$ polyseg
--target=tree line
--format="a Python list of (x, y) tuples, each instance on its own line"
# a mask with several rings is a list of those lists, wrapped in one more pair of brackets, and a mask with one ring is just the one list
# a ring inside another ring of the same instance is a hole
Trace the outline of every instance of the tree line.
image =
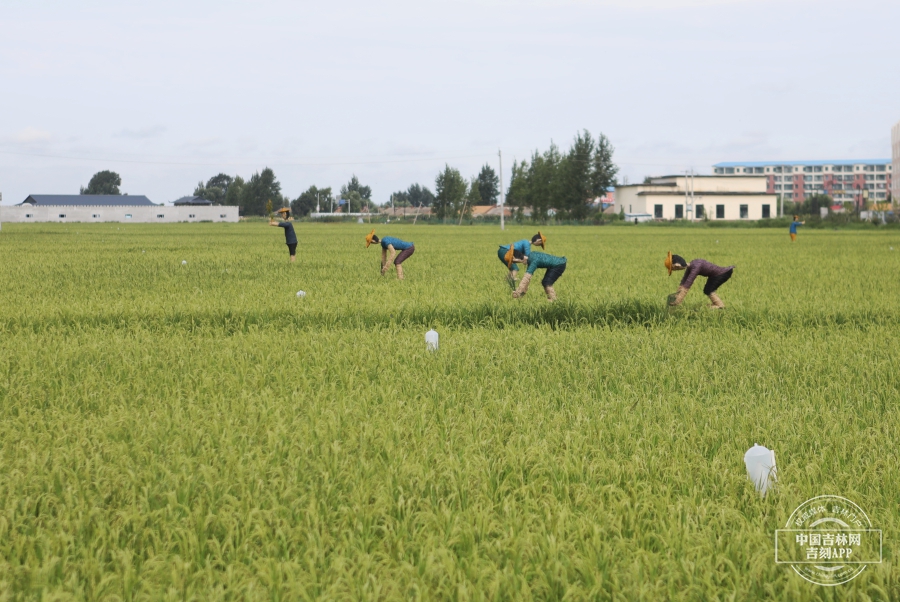
[(531, 208), (533, 219), (540, 221), (550, 217), (551, 210), (555, 211), (557, 218), (579, 220), (587, 218), (599, 208), (591, 202), (596, 198), (604, 195), (608, 188), (615, 185), (618, 168), (613, 161), (614, 148), (605, 135), (600, 134), (595, 141), (587, 129), (575, 136), (571, 147), (563, 154), (552, 141), (549, 149), (543, 153), (534, 150), (530, 160), (514, 161), (506, 202), (521, 216), (525, 208)]
[[(545, 153), (535, 151), (529, 160), (513, 162), (511, 180), (505, 201), (521, 215), (525, 208), (531, 208), (534, 220), (543, 220), (550, 216), (552, 209), (561, 219), (586, 219), (596, 208), (591, 202), (614, 184), (618, 169), (612, 160), (614, 150), (608, 139), (601, 133), (595, 141), (588, 130), (576, 135), (570, 149), (563, 154), (553, 142)], [(267, 167), (247, 178), (220, 173), (196, 185), (193, 194), (216, 204), (238, 206), (242, 215), (267, 216), (270, 207), (290, 207), (294, 215), (302, 217), (318, 209), (324, 212), (340, 211), (354, 213), (375, 210), (371, 187), (361, 184), (355, 173), (336, 195), (330, 187), (311, 186), (293, 200), (284, 195), (273, 170)], [(498, 174), (486, 163), (476, 175), (466, 179), (457, 168), (446, 165), (435, 177), (434, 192), (419, 183), (412, 183), (407, 189), (395, 192), (383, 204), (398, 207), (430, 207), (433, 215), (439, 219), (469, 217), (474, 206), (497, 205), (501, 193)], [(87, 187), (81, 187), (81, 194), (120, 194), (121, 177), (113, 171), (102, 171), (94, 175)]]

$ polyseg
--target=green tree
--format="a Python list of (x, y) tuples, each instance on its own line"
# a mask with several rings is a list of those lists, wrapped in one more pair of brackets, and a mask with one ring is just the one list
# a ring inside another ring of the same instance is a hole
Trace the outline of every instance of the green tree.
[(279, 207), (283, 206), (283, 198), (280, 191), (281, 187), (275, 176), (273, 170), (267, 167), (260, 172), (254, 174), (242, 188), (241, 201), (240, 203), (243, 215), (265, 215), (266, 202), (270, 200)]
[(245, 181), (239, 176), (235, 176), (228, 188), (224, 201), (224, 205), (235, 206), (241, 206), (244, 193)]
[(457, 169), (445, 165), (445, 169), (435, 178), (436, 193), (433, 205), (434, 215), (440, 219), (458, 217), (464, 205), (468, 188), (465, 180)]
[(593, 158), (592, 187), (595, 196), (601, 196), (611, 187), (616, 186), (616, 177), (619, 170), (613, 161), (614, 148), (607, 137), (602, 133), (598, 136)]
[(371, 198), (371, 188), (368, 186), (362, 186), (359, 182), (358, 178), (354, 174), (349, 182), (340, 188), (341, 198), (347, 198), (347, 195), (352, 192), (357, 192), (360, 198), (370, 202)]
[(594, 150), (593, 138), (588, 131), (584, 129), (583, 133), (577, 134), (571, 147), (561, 162), (558, 176), (560, 180), (559, 203), (558, 209), (562, 217), (573, 219), (586, 219), (590, 211), (590, 203), (595, 195), (592, 184), (592, 157)]
[(220, 172), (219, 174), (210, 178), (206, 184), (201, 181), (194, 190), (194, 195), (208, 200), (216, 204), (225, 204), (225, 200), (227, 196), (228, 189), (234, 180), (231, 176)]
[(291, 202), (291, 209), (293, 214), (297, 216), (306, 216), (317, 209), (317, 203), (320, 209), (328, 210), (332, 201), (332, 192), (330, 187), (326, 188), (320, 189), (313, 185), (299, 196), (298, 198)]
[(121, 195), (119, 188), (122, 182), (120, 175), (113, 171), (105, 170), (94, 174), (87, 187), (80, 187), (80, 194), (85, 195)]
[(392, 193), (392, 194), (388, 204), (392, 203), (394, 207), (408, 207), (412, 206), (409, 195), (408, 191), (400, 191)]
[(430, 207), (433, 203), (435, 198), (433, 193), (426, 187), (416, 183), (409, 186), (407, 192), (409, 199), (410, 205), (414, 207)]
[(477, 178), (478, 188), (480, 195), (480, 199), (477, 205), (496, 205), (499, 198), (499, 178), (495, 171), (486, 163), (482, 168)]

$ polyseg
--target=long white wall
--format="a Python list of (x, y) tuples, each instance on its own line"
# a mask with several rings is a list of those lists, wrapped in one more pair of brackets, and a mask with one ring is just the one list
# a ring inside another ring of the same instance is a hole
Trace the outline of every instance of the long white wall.
[(37, 222), (97, 222), (154, 223), (195, 222), (207, 221), (220, 222), (239, 222), (238, 207), (234, 206), (155, 206), (151, 207), (141, 206), (136, 207), (120, 206), (75, 207), (71, 206), (38, 206), (17, 205), (13, 206), (0, 206), (0, 222), (20, 223)]
[(895, 204), (900, 202), (900, 121), (892, 127), (892, 200)]

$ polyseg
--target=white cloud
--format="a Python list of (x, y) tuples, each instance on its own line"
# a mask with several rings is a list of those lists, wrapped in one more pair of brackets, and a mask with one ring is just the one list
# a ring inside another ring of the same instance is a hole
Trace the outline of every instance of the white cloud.
[(162, 125), (155, 125), (136, 129), (124, 129), (114, 135), (117, 137), (137, 139), (143, 139), (155, 137), (160, 135), (166, 131), (166, 127)]
[(46, 143), (51, 141), (52, 137), (50, 133), (45, 131), (34, 128), (29, 126), (10, 136), (12, 141), (19, 144), (30, 145)]

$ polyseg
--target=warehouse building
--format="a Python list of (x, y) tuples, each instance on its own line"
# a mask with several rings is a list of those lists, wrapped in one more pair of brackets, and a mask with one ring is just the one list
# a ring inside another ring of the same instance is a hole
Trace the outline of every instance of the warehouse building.
[(19, 205), (0, 207), (0, 221), (25, 223), (32, 222), (117, 222), (148, 223), (197, 222), (203, 221), (228, 222), (239, 222), (238, 206), (191, 205), (167, 206), (154, 204), (145, 196), (117, 195), (30, 195)]
[(736, 177), (675, 175), (649, 179), (648, 183), (618, 186), (615, 192), (617, 206), (627, 215), (648, 215), (657, 220), (685, 219), (690, 220), (758, 220), (777, 216), (777, 196), (766, 191), (766, 178), (762, 176), (748, 176)]

